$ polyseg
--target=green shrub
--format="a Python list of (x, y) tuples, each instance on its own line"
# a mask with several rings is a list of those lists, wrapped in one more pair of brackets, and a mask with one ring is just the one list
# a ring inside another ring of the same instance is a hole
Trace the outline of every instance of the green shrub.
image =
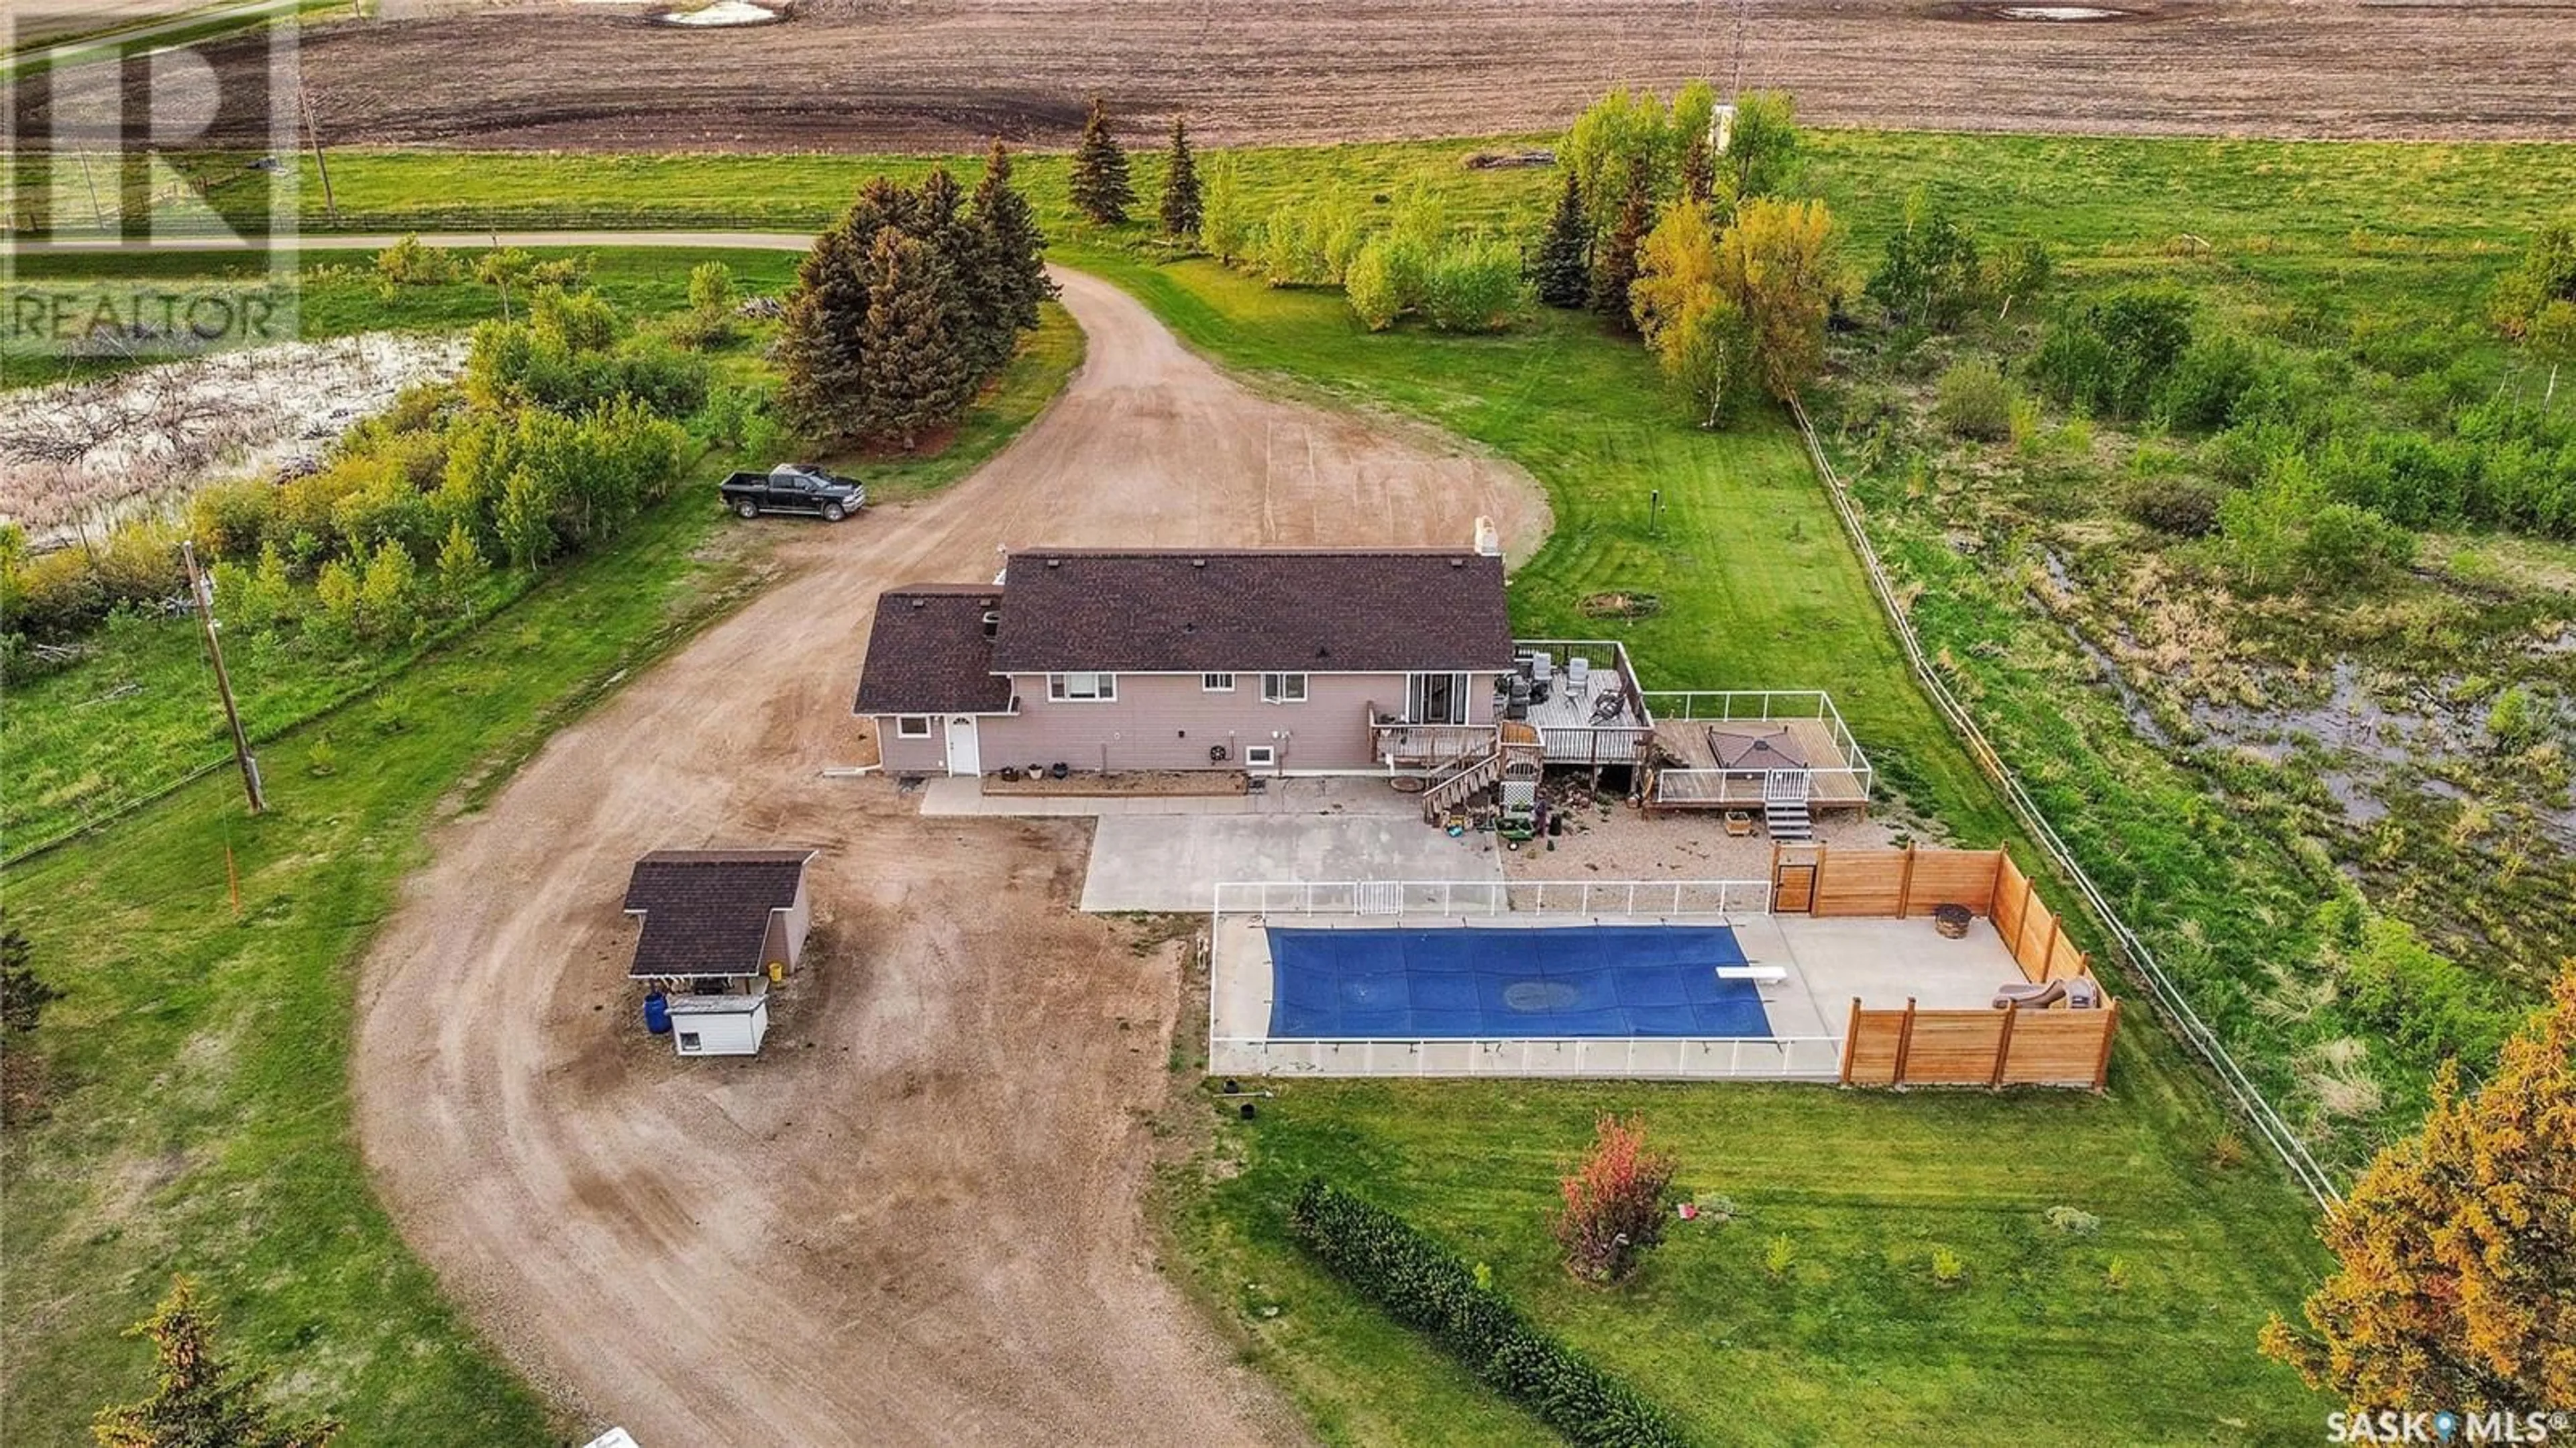
[(1530, 1323), (1507, 1299), (1481, 1283), (1466, 1264), (1395, 1215), (1314, 1177), (1307, 1180), (1292, 1201), (1289, 1227), (1300, 1243), (1338, 1276), (1372, 1299), (1397, 1321), (1427, 1334), (1485, 1382), (1513, 1398), (1574, 1444), (1649, 1448), (1686, 1442), (1679, 1430), (1655, 1405)]
[(407, 234), (391, 246), (378, 253), (374, 267), (379, 277), (390, 284), (401, 286), (422, 286), (452, 283), (462, 276), (462, 265), (446, 250), (423, 246), (416, 234)]
[(2004, 440), (2013, 434), (2015, 393), (1999, 367), (1990, 359), (1979, 357), (1962, 360), (1945, 369), (1936, 386), (1935, 414), (1947, 431), (1959, 437), (1990, 441)]
[(2132, 289), (2068, 310), (2055, 321), (2032, 362), (2032, 374), (2046, 392), (2060, 402), (2104, 417), (2134, 418), (2146, 415), (2160, 385), (2191, 344), (2192, 301), (2176, 290)]
[(1345, 279), (1345, 295), (1353, 312), (1369, 331), (1382, 331), (1391, 326), (1408, 307), (1409, 293), (1398, 273), (1397, 252), (1401, 245), (1394, 237), (1382, 235), (1371, 240), (1356, 257)]
[(1423, 285), (1423, 312), (1434, 329), (1451, 332), (1490, 332), (1509, 327), (1520, 305), (1522, 292), (1521, 263), (1516, 247), (1501, 240), (1476, 237), (1455, 238), (1433, 255)]
[(1930, 1268), (1935, 1284), (1946, 1288), (1964, 1284), (1967, 1278), (1967, 1270), (1964, 1258), (1955, 1250), (1945, 1247), (1936, 1247), (1931, 1255)]

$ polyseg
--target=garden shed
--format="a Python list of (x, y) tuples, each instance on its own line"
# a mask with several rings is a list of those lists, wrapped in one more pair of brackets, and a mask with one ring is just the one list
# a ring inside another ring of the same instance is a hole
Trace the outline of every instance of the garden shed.
[(809, 849), (656, 850), (635, 863), (623, 907), (643, 923), (628, 976), (701, 995), (732, 991), (755, 992), (797, 969), (812, 916), (806, 881), (807, 867), (817, 852)]

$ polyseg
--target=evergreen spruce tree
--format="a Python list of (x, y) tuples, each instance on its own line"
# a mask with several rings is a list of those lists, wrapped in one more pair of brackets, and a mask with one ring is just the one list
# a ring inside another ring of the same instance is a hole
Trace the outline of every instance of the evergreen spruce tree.
[(1548, 306), (1571, 309), (1583, 308), (1590, 293), (1591, 226), (1583, 206), (1578, 179), (1569, 168), (1558, 207), (1552, 217), (1533, 267), (1531, 279), (1539, 299)]
[(1178, 239), (1195, 239), (1203, 217), (1201, 192), (1184, 120), (1176, 116), (1173, 123), (1165, 181), (1160, 204), (1160, 220), (1165, 236)]
[(941, 263), (940, 271), (947, 294), (943, 305), (958, 331), (956, 340), (967, 362), (971, 380), (978, 384), (986, 373), (985, 360), (1006, 358), (1013, 339), (1001, 334), (999, 316), (982, 305), (977, 294), (981, 277), (979, 234), (965, 211), (965, 194), (944, 166), (934, 166), (915, 190), (915, 221), (906, 231), (926, 244)]
[(1044, 269), (1044, 237), (1026, 200), (1013, 186), (1010, 156), (997, 138), (988, 156), (984, 173), (974, 194), (971, 215), (975, 235), (974, 276), (966, 291), (977, 318), (976, 332), (991, 348), (976, 359), (978, 371), (987, 376), (1007, 361), (1020, 335), (1038, 325), (1040, 304), (1056, 292)]
[(799, 266), (798, 279), (784, 307), (779, 355), (783, 378), (780, 399), (798, 427), (827, 439), (847, 440), (859, 430), (854, 407), (859, 397), (867, 290), (846, 228), (837, 226), (820, 236)]
[(155, 1392), (142, 1403), (103, 1409), (93, 1424), (93, 1436), (105, 1448), (319, 1448), (336, 1438), (340, 1425), (327, 1420), (300, 1424), (284, 1422), (264, 1401), (266, 1373), (235, 1371), (214, 1344), (214, 1316), (198, 1302), (193, 1282), (180, 1276), (151, 1318), (130, 1329), (130, 1335), (150, 1338), (154, 1348)]
[(1591, 298), (1593, 308), (1611, 320), (1622, 331), (1635, 331), (1629, 292), (1637, 273), (1639, 247), (1652, 225), (1652, 210), (1645, 180), (1641, 175), (1631, 181), (1616, 223), (1595, 257)]
[(1092, 97), (1082, 139), (1074, 158), (1071, 180), (1071, 196), (1077, 208), (1095, 222), (1105, 225), (1125, 223), (1128, 209), (1135, 201), (1126, 155), (1109, 128), (1103, 98)]
[(954, 419), (971, 395), (975, 378), (957, 319), (951, 314), (946, 264), (925, 242), (890, 226), (876, 234), (865, 263), (869, 298), (862, 345), (861, 395), (867, 436), (911, 450), (923, 436)]
[(864, 269), (869, 247), (880, 230), (909, 223), (917, 207), (914, 195), (879, 175), (864, 183), (841, 220), (819, 237), (802, 262), (784, 311), (780, 349), (783, 404), (798, 427), (824, 440), (851, 441), (865, 431), (862, 352), (868, 307), (868, 284)]

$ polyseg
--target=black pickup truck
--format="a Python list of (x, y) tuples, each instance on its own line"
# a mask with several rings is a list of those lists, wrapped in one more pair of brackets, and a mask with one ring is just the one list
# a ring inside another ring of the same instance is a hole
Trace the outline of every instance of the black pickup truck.
[(834, 523), (865, 506), (865, 486), (802, 464), (782, 464), (766, 472), (734, 472), (719, 485), (724, 502), (742, 518), (754, 518), (765, 512), (814, 514)]

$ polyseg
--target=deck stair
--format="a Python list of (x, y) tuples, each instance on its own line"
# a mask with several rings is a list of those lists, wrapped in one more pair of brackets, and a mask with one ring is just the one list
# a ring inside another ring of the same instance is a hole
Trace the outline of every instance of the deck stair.
[(1452, 763), (1430, 779), (1422, 794), (1423, 817), (1427, 823), (1437, 823), (1444, 812), (1497, 782), (1502, 777), (1503, 761), (1499, 751), (1490, 751), (1480, 755), (1464, 757)]
[(1804, 771), (1774, 770), (1764, 775), (1763, 798), (1766, 833), (1775, 841), (1794, 843), (1810, 842), (1815, 838), (1807, 800), (1812, 778)]

